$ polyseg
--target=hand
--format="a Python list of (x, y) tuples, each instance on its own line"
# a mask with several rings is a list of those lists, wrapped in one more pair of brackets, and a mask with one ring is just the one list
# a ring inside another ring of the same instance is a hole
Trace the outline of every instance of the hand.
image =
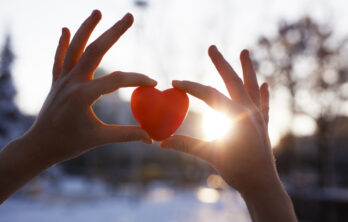
[(76, 33), (70, 44), (69, 41), (70, 34), (68, 28), (63, 28), (62, 33), (56, 53), (53, 71), (53, 81), (51, 90), (32, 128), (28, 133), (31, 138), (38, 138), (40, 147), (44, 147), (48, 151), (43, 151), (42, 154), (46, 153), (51, 162), (57, 162), (75, 157), (92, 148), (103, 144), (128, 141), (141, 140), (151, 144), (153, 142), (144, 130), (135, 126), (128, 126), (108, 125), (102, 122), (95, 116), (91, 107), (94, 102), (103, 94), (110, 93), (122, 87), (139, 86), (156, 86), (155, 81), (143, 75), (135, 73), (115, 72), (101, 78), (93, 80), (93, 74), (105, 53), (122, 35), (133, 24), (133, 18), (131, 14), (126, 15), (84, 50), (89, 37), (95, 27), (101, 18), (101, 13), (95, 9), (90, 17), (86, 19)]
[(259, 89), (256, 76), (247, 50), (242, 51), (240, 58), (242, 63), (244, 84), (233, 69), (220, 53), (214, 45), (209, 50), (210, 57), (225, 83), (230, 96), (230, 98), (224, 95), (214, 88), (197, 83), (188, 81), (173, 81), (173, 86), (186, 92), (202, 100), (213, 108), (230, 116), (234, 121), (235, 126), (228, 136), (220, 140), (208, 142), (182, 135), (175, 135), (161, 142), (161, 147), (181, 151), (199, 157), (208, 162), (217, 170), (228, 184), (240, 192), (245, 200), (253, 221), (296, 221), (296, 217), (292, 205), (291, 201), (283, 187), (278, 176), (272, 153), (267, 130), (268, 120), (269, 94), (267, 84), (263, 84)]
[(115, 72), (103, 77), (93, 80), (93, 74), (105, 53), (122, 35), (133, 24), (133, 17), (129, 13), (125, 16), (85, 49), (89, 36), (101, 18), (101, 13), (96, 9), (92, 14), (79, 28), (71, 42), (70, 41), (70, 33), (67, 28), (63, 28), (61, 37), (57, 48), (53, 70), (53, 80), (50, 92), (32, 128), (23, 136), (7, 145), (0, 153), (0, 199), (0, 203), (5, 200), (23, 185), (40, 173), (54, 164), (77, 156), (96, 146), (110, 143), (139, 140), (151, 144), (152, 140), (144, 130), (135, 126), (108, 125), (99, 120), (95, 115), (91, 107), (94, 102), (103, 94), (110, 93), (122, 87), (139, 86), (155, 86), (157, 82), (144, 75), (135, 73)]
[(173, 81), (173, 86), (182, 90), (202, 100), (213, 108), (230, 116), (234, 120), (235, 128), (224, 139), (207, 142), (193, 138), (181, 135), (175, 135), (161, 143), (162, 148), (170, 148), (185, 152), (199, 157), (211, 163), (219, 172), (229, 185), (240, 191), (246, 191), (254, 188), (254, 186), (259, 186), (270, 180), (277, 178), (276, 170), (267, 131), (269, 94), (266, 83), (259, 88), (256, 77), (248, 52), (246, 50), (241, 53), (241, 59), (243, 70), (244, 84), (232, 68), (219, 52), (215, 46), (209, 48), (209, 54), (213, 62), (223, 79), (227, 88), (231, 98), (227, 97), (214, 88), (197, 83), (186, 81)]

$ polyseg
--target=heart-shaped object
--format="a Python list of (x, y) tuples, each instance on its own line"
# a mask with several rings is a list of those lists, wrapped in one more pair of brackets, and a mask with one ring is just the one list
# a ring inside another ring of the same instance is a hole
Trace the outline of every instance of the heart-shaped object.
[(189, 104), (189, 99), (185, 92), (175, 88), (168, 89), (164, 91), (161, 91), (152, 87), (146, 87), (142, 86), (135, 89), (131, 98), (131, 108), (135, 118), (143, 129), (149, 134), (152, 139), (159, 141), (166, 139), (174, 133), (179, 127), (186, 116)]

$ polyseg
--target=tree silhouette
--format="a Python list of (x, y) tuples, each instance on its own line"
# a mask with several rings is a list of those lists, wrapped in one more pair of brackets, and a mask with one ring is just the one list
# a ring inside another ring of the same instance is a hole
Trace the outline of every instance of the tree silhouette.
[(0, 53), (0, 106), (0, 149), (10, 141), (22, 135), (32, 124), (34, 120), (34, 116), (24, 115), (21, 113), (14, 100), (17, 92), (13, 82), (12, 73), (12, 67), (15, 57), (12, 48), (11, 41), (11, 37), (8, 33), (5, 38), (4, 45)]
[[(333, 177), (333, 156), (329, 144), (330, 132), (329, 123), (338, 115), (344, 114), (344, 104), (348, 97), (347, 89), (348, 73), (348, 56), (347, 39), (339, 40), (334, 36), (332, 31), (329, 26), (323, 25), (317, 23), (309, 17), (305, 17), (297, 21), (290, 23), (284, 21), (280, 22), (277, 35), (273, 37), (261, 37), (253, 53), (256, 60), (255, 64), (258, 72), (268, 81), (274, 92), (280, 89), (285, 89), (289, 96), (288, 101), (292, 117), (302, 114), (312, 117), (316, 122), (316, 142), (318, 150), (319, 169), (320, 177), (318, 183), (319, 186), (332, 186), (334, 182)], [(293, 148), (295, 144), (291, 131), (287, 138), (287, 143)]]
[(0, 137), (11, 137), (11, 129), (12, 131), (11, 123), (16, 121), (19, 117), (20, 113), (15, 103), (14, 102), (14, 98), (16, 94), (16, 90), (13, 84), (11, 69), (14, 58), (14, 55), (12, 51), (11, 44), (11, 36), (7, 34), (4, 46), (1, 53), (0, 72), (0, 123), (1, 121), (0, 128)]

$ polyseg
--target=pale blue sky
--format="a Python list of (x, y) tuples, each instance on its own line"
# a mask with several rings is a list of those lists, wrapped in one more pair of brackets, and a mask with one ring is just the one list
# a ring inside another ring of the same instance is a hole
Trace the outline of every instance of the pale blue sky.
[[(100, 9), (103, 14), (103, 18), (91, 38), (93, 40), (127, 12), (133, 13), (135, 17), (135, 24), (107, 54), (100, 65), (109, 71), (121, 70), (126, 71), (137, 71), (148, 75), (158, 80), (160, 89), (169, 88), (171, 79), (187, 79), (197, 81), (214, 86), (226, 93), (222, 83), (207, 56), (207, 49), (210, 44), (216, 44), (222, 51), (236, 69), (240, 72), (239, 53), (242, 49), (253, 46), (260, 34), (272, 35), (276, 30), (279, 19), (284, 18), (292, 21), (303, 15), (308, 14), (320, 21), (332, 24), (339, 35), (344, 35), (348, 33), (348, 3), (344, 0), (242, 0), (148, 0), (150, 6), (145, 10), (141, 10), (135, 7), (132, 0), (107, 1), (103, 0), (93, 1), (89, 0), (55, 1), (34, 0), (30, 1), (20, 0), (0, 0), (0, 44), (3, 43), (5, 33), (9, 30), (13, 38), (13, 44), (16, 57), (13, 73), (18, 92), (17, 101), (21, 109), (26, 113), (37, 114), (50, 87), (52, 62), (57, 43), (62, 27), (66, 26), (74, 33), (83, 20), (90, 14), (93, 9)], [(281, 131), (284, 117), (274, 115), (271, 119), (271, 134)], [(200, 111), (207, 109), (203, 103), (190, 99), (193, 109)], [(273, 106), (273, 112), (281, 110), (286, 115), (283, 105), (276, 102)], [(121, 94), (124, 99), (128, 99), (132, 89), (122, 89)]]

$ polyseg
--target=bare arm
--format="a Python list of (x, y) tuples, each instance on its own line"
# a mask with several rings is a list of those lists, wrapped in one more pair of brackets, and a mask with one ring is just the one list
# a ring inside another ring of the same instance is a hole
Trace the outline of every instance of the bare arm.
[(53, 70), (53, 80), (50, 92), (32, 128), (23, 136), (11, 142), (0, 153), (0, 204), (8, 198), (27, 182), (51, 166), (59, 162), (73, 158), (99, 145), (119, 142), (140, 140), (151, 144), (152, 140), (144, 130), (135, 126), (108, 125), (99, 120), (95, 115), (91, 107), (98, 98), (104, 94), (112, 92), (122, 87), (141, 86), (155, 86), (157, 82), (144, 75), (135, 73), (115, 72), (103, 77), (93, 80), (93, 74), (102, 58), (108, 50), (123, 34), (133, 24), (133, 17), (129, 13), (125, 16), (85, 49), (89, 36), (101, 18), (101, 13), (95, 10), (90, 17), (86, 19), (70, 42), (70, 33), (67, 28), (63, 28), (61, 37), (57, 48)]
[(228, 115), (234, 120), (235, 126), (232, 132), (226, 137), (220, 140), (208, 142), (189, 137), (182, 135), (174, 135), (161, 143), (161, 147), (173, 149), (191, 154), (201, 158), (210, 163), (221, 175), (228, 184), (240, 192), (246, 203), (253, 221), (263, 222), (276, 221), (297, 221), (290, 198), (284, 189), (277, 173), (269, 140), (267, 127), (268, 121), (268, 107), (269, 99), (267, 83), (259, 87), (249, 54), (246, 50), (241, 53), (241, 59), (243, 70), (244, 83), (238, 76), (216, 47), (212, 46), (209, 50), (209, 54), (213, 63), (224, 81), (230, 96), (228, 97), (224, 95), (214, 88), (197, 83), (188, 81), (173, 81), (173, 86), (178, 88), (202, 100), (213, 108)]

